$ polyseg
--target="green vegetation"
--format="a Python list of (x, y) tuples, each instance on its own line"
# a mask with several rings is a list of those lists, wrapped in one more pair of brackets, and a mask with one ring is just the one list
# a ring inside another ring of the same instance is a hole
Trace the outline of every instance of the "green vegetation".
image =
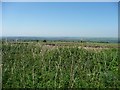
[(61, 88), (59, 87), (66, 88), (96, 88), (100, 87), (101, 88), (109, 87), (116, 88), (120, 88), (120, 83), (118, 79), (119, 75), (118, 74), (118, 51), (117, 46), (116, 44), (102, 43), (94, 43), (68, 42), (48, 42), (50, 41), (45, 42), (45, 44), (42, 40), (41, 42), (15, 42), (17, 43), (9, 42), (3, 42), (2, 45), (2, 65), (3, 63), (2, 78), (3, 88)]

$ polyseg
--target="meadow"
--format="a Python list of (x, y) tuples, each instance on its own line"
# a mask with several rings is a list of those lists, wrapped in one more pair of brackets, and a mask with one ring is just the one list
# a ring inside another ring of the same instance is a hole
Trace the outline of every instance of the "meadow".
[(64, 42), (58, 41), (49, 41), (45, 42), (41, 41), (29, 41), (15, 42), (9, 41), (11, 42), (2, 42), (2, 87), (5, 88), (120, 88), (120, 84), (118, 70), (118, 64), (119, 66), (118, 59), (118, 45), (115, 43), (107, 43), (87, 42), (73, 42), (67, 41), (69, 42), (62, 41)]

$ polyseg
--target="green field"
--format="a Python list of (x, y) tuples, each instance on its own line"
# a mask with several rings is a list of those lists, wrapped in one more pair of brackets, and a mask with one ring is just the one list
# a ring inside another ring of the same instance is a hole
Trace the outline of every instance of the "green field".
[(49, 41), (45, 42), (39, 41), (37, 42), (33, 41), (29, 41), (27, 42), (3, 42), (2, 45), (2, 87), (5, 88), (100, 88), (106, 88), (104, 87), (111, 88), (109, 87), (116, 88), (120, 88), (120, 84), (118, 72), (118, 46), (117, 44), (109, 43), (104, 43), (84, 42), (68, 42), (52, 41), (54, 42)]

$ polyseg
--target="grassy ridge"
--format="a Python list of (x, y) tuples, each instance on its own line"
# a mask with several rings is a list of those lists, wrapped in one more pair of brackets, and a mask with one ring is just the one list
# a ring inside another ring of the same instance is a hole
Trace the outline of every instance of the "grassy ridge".
[(74, 44), (69, 46), (69, 44), (65, 47), (61, 47), (57, 46), (53, 49), (50, 49), (54, 47), (47, 47), (46, 49), (46, 46), (38, 42), (39, 43), (15, 43), (17, 44), (9, 43), (3, 43), (2, 46), (2, 57), (3, 69), (2, 73), (3, 77), (2, 79), (3, 84), (3, 88), (28, 88), (28, 87), (32, 88), (36, 87), (37, 88), (46, 88), (44, 87), (51, 88), (57, 88), (62, 87), (71, 88), (75, 87), (76, 88), (82, 88), (87, 87), (85, 88), (96, 87), (94, 88), (101, 87), (119, 87), (120, 89), (120, 83), (118, 79), (118, 52), (117, 48), (114, 48), (104, 49), (99, 52), (96, 52), (91, 50), (87, 50), (82, 47), (79, 48), (79, 46)]

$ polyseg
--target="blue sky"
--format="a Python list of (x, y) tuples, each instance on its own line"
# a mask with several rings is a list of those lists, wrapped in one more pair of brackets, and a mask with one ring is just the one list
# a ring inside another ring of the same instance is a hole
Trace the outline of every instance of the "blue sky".
[(50, 36), (57, 37), (55, 36), (76, 37), (117, 37), (118, 35), (118, 3), (116, 2), (106, 2), (100, 3), (96, 2), (84, 2), (86, 3), (80, 2), (54, 2), (46, 3), (38, 2), (40, 3), (26, 2), (3, 2), (2, 5), (2, 17), (3, 21), (2, 26), (2, 35), (5, 36), (41, 36), (39, 37), (46, 36), (44, 37)]
[(0, 1), (0, 36), (2, 36), (2, 3)]

